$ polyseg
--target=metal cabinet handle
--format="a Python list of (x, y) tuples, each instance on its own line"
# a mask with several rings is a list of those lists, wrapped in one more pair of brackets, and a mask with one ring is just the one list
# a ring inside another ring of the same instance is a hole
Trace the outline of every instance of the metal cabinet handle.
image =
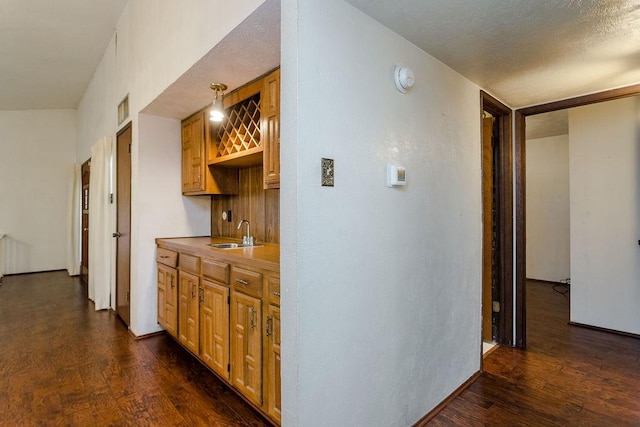
[(195, 284), (192, 284), (191, 289), (192, 298), (195, 298)]
[(250, 284), (249, 282), (242, 279), (235, 279), (235, 283), (236, 282), (242, 285), (247, 286)]
[(249, 307), (250, 321), (250, 326), (251, 330), (254, 330), (256, 326), (255, 317), (255, 310), (253, 307)]
[(161, 255), (160, 258), (165, 259), (170, 258), (170, 256), (166, 255)]
[(170, 286), (172, 290), (174, 287), (174, 285), (173, 276), (169, 276), (170, 282)]
[(271, 327), (272, 329), (272, 318), (271, 316), (267, 316), (266, 321), (266, 336), (271, 336), (272, 334)]
[(277, 297), (280, 297), (280, 292), (273, 292), (273, 295)]

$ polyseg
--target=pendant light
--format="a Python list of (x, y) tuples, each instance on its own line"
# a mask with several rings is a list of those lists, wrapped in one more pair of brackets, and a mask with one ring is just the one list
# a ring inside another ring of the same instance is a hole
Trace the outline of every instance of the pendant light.
[(224, 92), (227, 88), (226, 84), (218, 83), (211, 83), (210, 87), (215, 93), (215, 98), (213, 102), (212, 107), (210, 111), (210, 120), (214, 122), (221, 122), (225, 117), (223, 102)]

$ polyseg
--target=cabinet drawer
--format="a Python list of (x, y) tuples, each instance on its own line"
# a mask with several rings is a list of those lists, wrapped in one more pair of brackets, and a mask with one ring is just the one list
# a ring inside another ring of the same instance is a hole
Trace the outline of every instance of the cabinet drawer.
[(257, 272), (239, 267), (233, 266), (231, 272), (231, 282), (237, 290), (250, 294), (258, 296), (262, 296), (263, 278), (262, 273)]
[(274, 275), (270, 275), (267, 277), (268, 287), (268, 296), (269, 302), (275, 304), (279, 306), (280, 304), (280, 280), (279, 276)]
[(203, 276), (228, 285), (229, 283), (229, 271), (230, 269), (229, 264), (221, 262), (208, 259), (202, 259), (202, 266)]
[(181, 270), (190, 272), (199, 275), (200, 273), (200, 258), (192, 255), (181, 253), (179, 257), (179, 267)]
[(157, 247), (157, 262), (174, 268), (177, 266), (178, 254), (177, 252), (163, 248)]

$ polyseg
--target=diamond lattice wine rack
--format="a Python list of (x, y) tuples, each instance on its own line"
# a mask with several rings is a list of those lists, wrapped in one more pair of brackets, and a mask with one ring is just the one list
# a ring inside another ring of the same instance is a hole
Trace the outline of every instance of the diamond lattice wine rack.
[(212, 133), (215, 138), (215, 159), (210, 163), (221, 163), (232, 159), (236, 159), (249, 154), (262, 152), (260, 125), (261, 114), (260, 107), (260, 92), (234, 105), (226, 110), (227, 119), (215, 126)]

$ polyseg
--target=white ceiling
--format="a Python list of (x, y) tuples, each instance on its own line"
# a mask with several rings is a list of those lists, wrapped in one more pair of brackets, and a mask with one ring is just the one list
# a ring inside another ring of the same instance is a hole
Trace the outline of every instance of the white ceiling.
[[(640, 0), (347, 0), (347, 1), (448, 65), (512, 107), (532, 105), (640, 82)], [(0, 109), (76, 108), (114, 31), (117, 20), (128, 0), (1, 0), (0, 6)], [(148, 108), (146, 112), (174, 117), (183, 110), (168, 111), (170, 92), (184, 93), (204, 73), (233, 87), (268, 70), (279, 57), (279, 0), (268, 0), (266, 6), (269, 10), (252, 16), (199, 63)], [(211, 59), (240, 44), (252, 46), (256, 34), (266, 35), (264, 40), (274, 46), (264, 44), (255, 52), (269, 50), (261, 65), (256, 67), (255, 57), (241, 58), (224, 70), (211, 71), (205, 68), (217, 63)], [(205, 90), (192, 95), (195, 99), (183, 102), (183, 109), (203, 106), (211, 95)]]
[(629, 85), (640, 82), (640, 0), (357, 0), (347, 1), (460, 73), (512, 107), (523, 107)]
[(115, 30), (117, 22), (128, 0), (0, 0), (0, 110), (10, 110), (76, 108), (94, 73)]

